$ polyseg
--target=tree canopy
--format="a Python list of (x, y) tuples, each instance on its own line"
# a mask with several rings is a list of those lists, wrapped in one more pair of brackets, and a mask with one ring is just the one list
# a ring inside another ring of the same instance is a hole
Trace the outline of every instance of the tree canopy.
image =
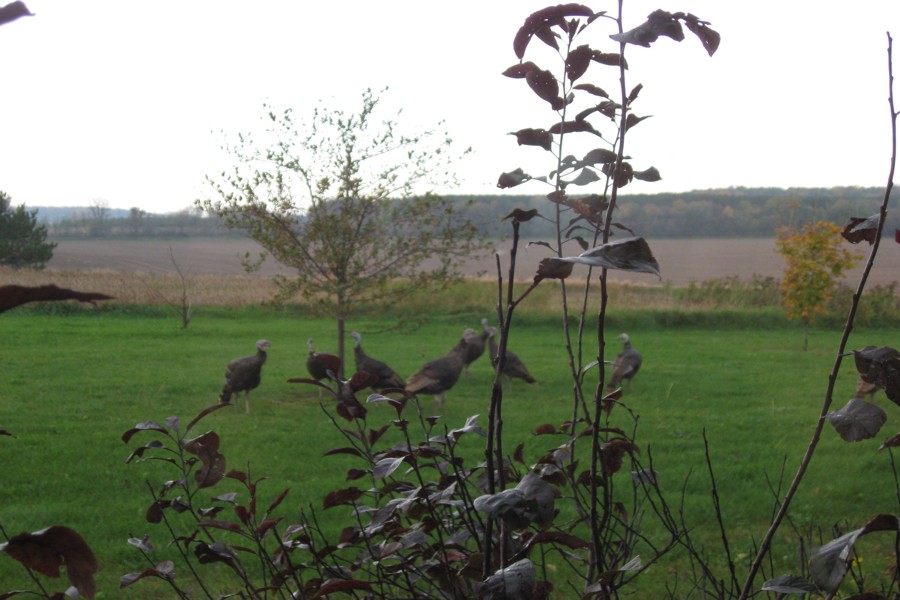
[(308, 123), (295, 122), (291, 109), (280, 111), (267, 107), (266, 120), (269, 126), (260, 143), (251, 135), (240, 135), (237, 143), (224, 148), (237, 160), (233, 170), (210, 178), (216, 198), (197, 201), (200, 208), (222, 218), (228, 227), (244, 229), (277, 261), (295, 270), (295, 276), (278, 280), (282, 297), (302, 296), (318, 313), (336, 317), (339, 354), (343, 357), (344, 321), (353, 315), (383, 307), (397, 297), (427, 290), (442, 289), (460, 279), (461, 262), (484, 248), (477, 228), (459, 210), (459, 205), (428, 192), (430, 186), (452, 182), (452, 140), (431, 130), (407, 136), (399, 131), (397, 118), (376, 120), (379, 98), (370, 89), (363, 94), (361, 108), (355, 113), (320, 106)]
[(11, 197), (4, 192), (0, 191), (0, 263), (17, 269), (26, 268), (43, 269), (52, 257), (56, 243), (46, 241), (48, 229), (37, 221), (37, 210), (26, 210), (24, 205), (13, 208), (11, 202)]

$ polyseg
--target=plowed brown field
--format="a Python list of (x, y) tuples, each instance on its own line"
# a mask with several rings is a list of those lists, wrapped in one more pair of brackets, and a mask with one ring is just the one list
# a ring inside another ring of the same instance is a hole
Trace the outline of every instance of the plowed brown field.
[[(241, 257), (246, 253), (256, 256), (261, 248), (250, 240), (200, 239), (168, 242), (108, 240), (100, 241), (60, 241), (48, 268), (67, 271), (100, 269), (123, 272), (154, 273), (175, 273), (169, 249), (183, 272), (190, 275), (242, 275)], [(785, 263), (776, 252), (773, 239), (691, 239), (668, 240), (651, 240), (650, 245), (660, 265), (664, 281), (679, 286), (695, 281), (733, 276), (749, 279), (753, 274), (780, 278)], [(900, 280), (900, 245), (885, 239), (869, 281), (870, 285), (886, 284)], [(520, 248), (517, 269), (517, 279), (527, 280), (532, 278), (541, 259), (551, 255), (547, 248), (533, 245), (529, 247)], [(496, 271), (496, 261), (493, 254), (480, 260), (470, 261), (466, 268), (471, 276), (492, 276)], [(652, 285), (660, 283), (653, 275), (612, 272), (611, 279)], [(269, 276), (286, 270), (269, 259), (257, 274)], [(497, 245), (505, 278), (510, 243), (504, 242)], [(848, 276), (847, 282), (856, 282), (861, 271), (861, 265)], [(576, 266), (575, 277), (587, 272), (585, 267)], [(861, 253), (869, 251), (866, 245), (856, 250)]]

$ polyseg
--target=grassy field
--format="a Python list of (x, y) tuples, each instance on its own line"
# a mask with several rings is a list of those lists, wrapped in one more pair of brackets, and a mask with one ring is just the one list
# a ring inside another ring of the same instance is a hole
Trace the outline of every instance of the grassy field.
[[(321, 409), (313, 388), (287, 383), (286, 379), (305, 375), (305, 340), (314, 337), (319, 350), (334, 351), (334, 324), (307, 318), (297, 308), (198, 309), (188, 330), (165, 308), (70, 309), (17, 309), (1, 316), (3, 370), (0, 383), (0, 427), (16, 437), (0, 437), (3, 475), (0, 491), (0, 521), (10, 534), (63, 523), (82, 533), (99, 557), (98, 598), (155, 598), (161, 588), (141, 584), (119, 591), (119, 576), (147, 567), (126, 538), (148, 534), (162, 547), (166, 535), (142, 518), (150, 502), (146, 482), (157, 484), (175, 475), (159, 462), (124, 464), (133, 447), (150, 439), (149, 434), (125, 446), (120, 435), (139, 422), (177, 415), (185, 422), (217, 400), (226, 361), (251, 352), (257, 338), (273, 342), (262, 385), (253, 395), (251, 416), (243, 415), (243, 408), (220, 410), (203, 423), (220, 433), (230, 468), (249, 469), (255, 477), (267, 476), (262, 495), (271, 498), (290, 487), (284, 511), (291, 520), (306, 506), (320, 507), (324, 493), (346, 485), (342, 473), (354, 463), (345, 457), (321, 457), (343, 441)], [(777, 480), (784, 463), (790, 478), (806, 446), (819, 412), (839, 334), (835, 329), (814, 329), (808, 352), (800, 352), (802, 332), (773, 313), (740, 311), (706, 319), (656, 311), (623, 311), (611, 319), (610, 337), (627, 330), (646, 362), (625, 402), (639, 415), (638, 442), (645, 458), (651, 452), (664, 488), (675, 501), (683, 493), (685, 519), (714, 555), (719, 534), (711, 518), (710, 487), (704, 460), (702, 433), (707, 432), (739, 575), (750, 563), (752, 542), (764, 534), (774, 501), (766, 480)], [(843, 522), (847, 530), (859, 527), (875, 514), (898, 512), (889, 453), (876, 449), (895, 429), (896, 407), (881, 395), (877, 400), (890, 419), (876, 440), (844, 444), (830, 427), (790, 516), (799, 530), (823, 531), (817, 541), (830, 539), (832, 524)], [(509, 346), (524, 359), (541, 384), (529, 386), (516, 382), (505, 398), (506, 447), (525, 441), (529, 461), (562, 442), (562, 438), (530, 434), (541, 423), (560, 423), (572, 413), (558, 318), (536, 310), (518, 320)], [(461, 301), (460, 309), (420, 312), (416, 330), (388, 331), (391, 317), (356, 321), (350, 327), (363, 332), (366, 351), (391, 362), (404, 376), (449, 349), (467, 326), (475, 327), (490, 311), (471, 310)], [(476, 413), (485, 423), (492, 371), (482, 358), (448, 395), (445, 422), (454, 428)], [(775, 541), (776, 574), (797, 570), (796, 540), (787, 526)], [(850, 346), (896, 345), (899, 329), (858, 329)], [(32, 586), (16, 563), (0, 559), (0, 591)], [(851, 396), (856, 381), (852, 361), (845, 361), (836, 397), (840, 406)], [(370, 427), (389, 421), (395, 413), (378, 407), (370, 412)], [(347, 513), (335, 508), (322, 514), (331, 527), (338, 528)], [(480, 437), (467, 439), (471, 461), (482, 453)], [(612, 424), (630, 429), (626, 411), (613, 411)], [(661, 565), (647, 577), (672, 576), (674, 567)], [(226, 481), (209, 491), (211, 496), (233, 490)]]

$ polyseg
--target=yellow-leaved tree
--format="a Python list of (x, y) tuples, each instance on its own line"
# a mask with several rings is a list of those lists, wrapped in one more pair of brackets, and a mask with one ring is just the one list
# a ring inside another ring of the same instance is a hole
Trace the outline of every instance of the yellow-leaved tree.
[(835, 224), (825, 221), (809, 222), (799, 230), (795, 227), (782, 227), (777, 230), (777, 251), (785, 258), (787, 265), (781, 285), (784, 306), (788, 319), (800, 319), (804, 325), (803, 351), (807, 350), (809, 326), (816, 321), (817, 316), (826, 312), (826, 305), (837, 287), (840, 276), (858, 262), (859, 256), (842, 246), (841, 229)]

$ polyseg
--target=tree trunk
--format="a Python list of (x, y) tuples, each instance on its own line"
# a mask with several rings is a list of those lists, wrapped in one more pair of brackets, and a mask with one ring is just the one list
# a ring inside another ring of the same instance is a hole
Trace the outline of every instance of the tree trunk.
[(803, 350), (804, 352), (808, 350), (809, 328), (809, 322), (804, 320), (804, 327)]

